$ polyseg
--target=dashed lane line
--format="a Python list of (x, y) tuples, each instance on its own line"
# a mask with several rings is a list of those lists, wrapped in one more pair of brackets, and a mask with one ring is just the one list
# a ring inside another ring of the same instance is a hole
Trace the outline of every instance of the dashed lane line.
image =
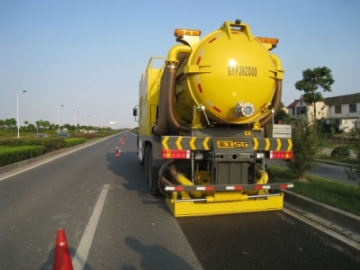
[(100, 194), (92, 214), (86, 227), (78, 247), (76, 253), (73, 258), (72, 262), (74, 270), (80, 270), (84, 269), (86, 262), (87, 257), (89, 253), (94, 236), (101, 214), (107, 195), (109, 188), (109, 184), (105, 184)]

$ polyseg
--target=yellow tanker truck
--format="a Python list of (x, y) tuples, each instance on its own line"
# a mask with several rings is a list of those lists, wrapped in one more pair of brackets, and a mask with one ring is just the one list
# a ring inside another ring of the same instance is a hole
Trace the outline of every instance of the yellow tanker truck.
[[(178, 43), (169, 50), (167, 57), (151, 57), (146, 69), (140, 79), (139, 103), (133, 110), (133, 114), (139, 123), (138, 146), (138, 156), (140, 163), (144, 165), (146, 182), (153, 195), (164, 195), (171, 211), (175, 217), (241, 213), (248, 212), (279, 210), (283, 208), (283, 189), (292, 188), (292, 183), (274, 183), (274, 177), (266, 163), (266, 159), (292, 159), (291, 126), (274, 124), (273, 116), (277, 111), (281, 102), (283, 71), (280, 59), (270, 52), (278, 44), (278, 39), (253, 36), (248, 25), (237, 19), (235, 22), (224, 22), (220, 28), (200, 39), (201, 31), (189, 29), (176, 29), (174, 34)], [(162, 63), (161, 67), (155, 67), (154, 63), (160, 59)]]

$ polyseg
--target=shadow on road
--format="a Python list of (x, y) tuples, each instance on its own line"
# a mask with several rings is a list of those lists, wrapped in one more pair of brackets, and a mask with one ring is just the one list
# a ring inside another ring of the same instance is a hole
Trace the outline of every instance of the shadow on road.
[[(157, 205), (161, 209), (171, 214), (165, 202), (165, 198), (162, 196), (156, 197), (151, 195), (148, 187), (145, 182), (145, 178), (144, 167), (139, 163), (137, 155), (136, 136), (129, 135), (127, 139), (123, 141), (123, 144), (118, 144), (114, 145), (114, 153), (108, 153), (106, 157), (108, 164), (108, 169), (113, 173), (119, 177), (119, 183), (127, 190), (132, 191), (136, 191), (141, 199), (143, 204), (148, 204)], [(120, 157), (115, 157), (115, 147), (117, 146), (121, 149)]]
[[(141, 263), (142, 269), (159, 269), (186, 270), (190, 270), (195, 269), (185, 261), (182, 258), (160, 245), (145, 245), (138, 240), (132, 237), (126, 237), (125, 242), (131, 249), (141, 255)], [(132, 270), (137, 269), (135, 266), (129, 265), (122, 266), (122, 270)]]

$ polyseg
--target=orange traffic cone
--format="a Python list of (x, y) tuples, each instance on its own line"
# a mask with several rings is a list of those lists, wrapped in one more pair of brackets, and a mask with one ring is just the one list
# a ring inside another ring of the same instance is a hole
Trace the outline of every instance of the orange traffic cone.
[(118, 147), (119, 146), (116, 146), (115, 153), (115, 157), (119, 157), (120, 155), (120, 151)]
[(55, 251), (53, 265), (53, 270), (73, 270), (73, 268), (70, 254), (66, 238), (65, 231), (64, 229), (58, 229), (57, 231), (57, 235), (55, 247)]

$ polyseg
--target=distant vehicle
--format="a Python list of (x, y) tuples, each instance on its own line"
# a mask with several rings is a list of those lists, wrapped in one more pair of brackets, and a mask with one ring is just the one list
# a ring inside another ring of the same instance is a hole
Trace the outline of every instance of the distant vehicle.
[(44, 137), (48, 137), (48, 135), (46, 134), (37, 134), (36, 137), (43, 138)]
[(71, 137), (70, 134), (66, 133), (60, 133), (59, 132), (58, 137)]

